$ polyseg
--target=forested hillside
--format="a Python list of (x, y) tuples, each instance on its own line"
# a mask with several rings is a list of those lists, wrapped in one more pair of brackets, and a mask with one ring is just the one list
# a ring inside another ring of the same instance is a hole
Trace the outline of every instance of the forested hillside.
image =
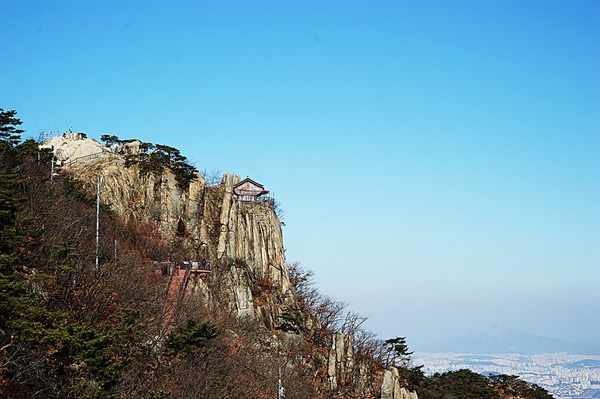
[[(180, 155), (159, 159), (168, 166), (174, 161), (175, 171), (152, 164), (140, 168), (140, 163), (156, 159), (156, 155), (139, 155), (134, 158), (89, 163), (77, 168), (54, 168), (54, 153), (33, 140), (22, 141), (16, 111), (0, 111), (0, 398), (270, 398), (374, 398), (397, 399), (410, 395), (422, 398), (550, 398), (546, 392), (513, 376), (484, 377), (465, 370), (427, 377), (410, 362), (410, 352), (404, 337), (383, 341), (362, 327), (365, 318), (348, 310), (344, 304), (318, 292), (312, 281), (312, 273), (299, 265), (287, 265), (277, 245), (279, 224), (272, 204), (238, 204), (230, 197), (231, 178), (216, 186), (204, 186), (202, 177)], [(116, 182), (104, 190), (114, 198), (132, 202), (129, 207), (110, 201), (97, 201), (94, 182), (100, 174), (109, 181), (125, 176), (126, 167), (132, 170), (126, 177), (141, 187), (149, 187), (147, 198), (123, 192)], [(176, 295), (170, 295), (177, 270), (188, 270), (185, 261), (206, 257), (212, 264), (210, 273), (193, 275)], [(161, 193), (171, 179), (175, 182), (168, 199), (180, 216), (174, 218), (162, 208), (166, 201)], [(173, 154), (165, 145), (159, 150)]]

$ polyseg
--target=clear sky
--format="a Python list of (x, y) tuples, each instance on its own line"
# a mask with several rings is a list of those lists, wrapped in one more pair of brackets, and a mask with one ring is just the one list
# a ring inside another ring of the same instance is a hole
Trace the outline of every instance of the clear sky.
[(219, 170), (253, 178), (275, 194), (285, 214), (284, 238), (288, 259), (314, 271), (320, 290), (370, 318), (367, 326), (384, 339), (404, 335), (413, 349), (471, 333), (519, 330), (555, 338), (600, 342), (600, 309), (599, 245), (600, 5), (595, 1), (0, 1), (0, 108), (17, 110), (28, 136), (37, 138), (41, 131), (65, 132), (70, 128), (94, 138), (109, 134), (177, 147), (201, 169)]

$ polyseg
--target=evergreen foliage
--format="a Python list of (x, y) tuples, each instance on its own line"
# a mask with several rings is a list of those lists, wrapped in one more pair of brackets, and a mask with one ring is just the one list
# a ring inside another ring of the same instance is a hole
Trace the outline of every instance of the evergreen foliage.
[(22, 203), (23, 199), (18, 193), (18, 189), (20, 181), (18, 165), (18, 152), (16, 145), (20, 140), (20, 136), (23, 130), (16, 128), (23, 123), (15, 117), (17, 111), (5, 111), (0, 107), (0, 252), (0, 271), (9, 271), (18, 259), (15, 249), (20, 239), (19, 235), (13, 228), (19, 208)]
[(166, 342), (167, 347), (177, 353), (181, 353), (192, 356), (197, 354), (206, 346), (208, 341), (216, 337), (220, 333), (221, 328), (206, 322), (201, 322), (191, 319), (186, 324), (178, 326), (174, 332), (169, 336)]
[(410, 362), (411, 356), (413, 352), (408, 350), (408, 346), (406, 342), (406, 337), (397, 337), (384, 341), (384, 343), (387, 347), (390, 358), (388, 359), (388, 363), (394, 365), (399, 365), (403, 367), (407, 367)]
[(535, 384), (530, 384), (522, 380), (517, 375), (510, 375), (503, 374), (499, 375), (491, 375), (488, 377), (495, 388), (501, 395), (502, 397), (511, 396), (534, 399), (552, 399), (552, 396), (546, 390)]
[(110, 135), (104, 134), (105, 135), (101, 135), (101, 141), (105, 143), (106, 146), (110, 146), (121, 143), (118, 137), (114, 135)]
[(3, 144), (8, 146), (13, 147), (17, 145), (21, 139), (21, 134), (25, 131), (16, 127), (22, 124), (21, 120), (15, 117), (17, 112), (14, 110), (6, 111), (2, 108), (0, 108), (0, 140)]
[[(129, 167), (136, 164), (139, 168), (140, 176), (145, 176), (149, 174), (155, 174), (160, 175), (165, 169), (169, 169), (175, 176), (179, 187), (184, 190), (188, 189), (191, 182), (197, 178), (198, 172), (197, 168), (190, 164), (185, 156), (181, 154), (180, 150), (166, 145), (156, 144), (142, 142), (140, 145), (140, 152), (135, 154), (130, 154), (126, 155), (125, 167)], [(105, 143), (123, 143), (128, 141), (121, 141), (115, 136), (102, 136)]]

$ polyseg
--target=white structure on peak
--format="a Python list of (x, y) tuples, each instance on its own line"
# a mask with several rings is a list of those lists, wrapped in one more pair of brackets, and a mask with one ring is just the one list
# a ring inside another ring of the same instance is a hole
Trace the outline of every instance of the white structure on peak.
[(115, 153), (111, 149), (104, 146), (93, 139), (88, 138), (82, 133), (65, 133), (65, 134), (53, 137), (41, 144), (39, 149), (52, 149), (58, 165), (63, 165), (74, 162), (78, 159), (95, 155), (111, 154)]

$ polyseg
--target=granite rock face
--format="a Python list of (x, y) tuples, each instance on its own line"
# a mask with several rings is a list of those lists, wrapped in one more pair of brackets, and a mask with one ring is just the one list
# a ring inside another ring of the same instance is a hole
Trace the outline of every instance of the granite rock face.
[(354, 360), (352, 343), (349, 337), (339, 333), (331, 335), (331, 343), (327, 361), (328, 363), (328, 376), (332, 390), (337, 388), (337, 380), (341, 377), (345, 377), (347, 373), (353, 371)]
[(59, 165), (96, 154), (105, 153), (109, 155), (115, 152), (92, 139), (86, 138), (84, 134), (80, 133), (70, 133), (52, 137), (40, 146), (42, 148), (48, 148), (53, 150), (56, 160)]
[(216, 255), (220, 258), (225, 257), (232, 259), (243, 259), (258, 276), (273, 281), (280, 285), (281, 294), (289, 293), (291, 286), (285, 261), (281, 223), (275, 213), (271, 204), (263, 202), (246, 202), (238, 200), (233, 193), (233, 186), (241, 180), (238, 176), (226, 174), (223, 179), (224, 193), (220, 219), (220, 232)]
[(384, 371), (383, 379), (381, 389), (380, 399), (418, 399), (416, 392), (409, 391), (405, 388), (400, 386), (399, 379), (399, 374), (397, 368), (391, 367)]
[[(161, 239), (168, 243), (179, 242), (188, 249), (186, 255), (189, 260), (210, 259), (213, 266), (213, 273), (202, 283), (197, 275), (191, 278), (188, 287), (190, 294), (202, 296), (207, 308), (214, 308), (220, 305), (212, 302), (217, 298), (239, 316), (260, 317), (270, 327), (274, 327), (283, 308), (293, 305), (295, 297), (285, 261), (281, 224), (275, 213), (272, 204), (264, 202), (242, 202), (233, 192), (233, 186), (240, 181), (238, 176), (226, 173), (218, 187), (207, 187), (202, 176), (198, 174), (185, 191), (180, 188), (173, 173), (166, 169), (160, 174), (150, 173), (142, 176), (137, 165), (125, 167), (125, 155), (129, 152), (111, 149), (77, 134), (54, 137), (44, 145), (53, 148), (65, 171), (83, 182), (90, 194), (95, 193), (100, 178), (100, 202), (110, 205), (112, 210), (124, 220), (131, 222), (152, 224), (158, 230)], [(207, 293), (206, 288), (219, 286), (218, 292)], [(255, 289), (258, 281), (261, 290)]]

